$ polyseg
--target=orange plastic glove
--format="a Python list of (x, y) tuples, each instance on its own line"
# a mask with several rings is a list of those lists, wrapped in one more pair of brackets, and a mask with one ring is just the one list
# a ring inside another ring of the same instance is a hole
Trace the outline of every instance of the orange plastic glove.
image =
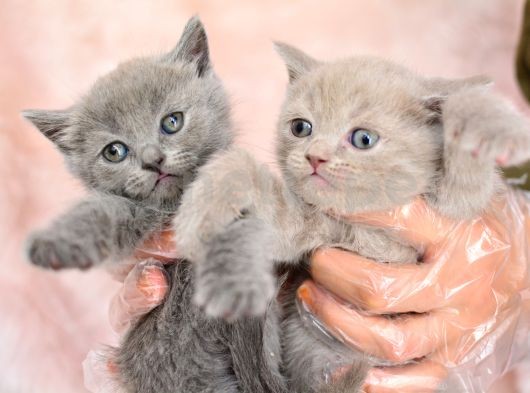
[[(298, 290), (299, 299), (315, 319), (315, 329), (324, 324), (329, 332), (343, 342), (377, 358), (403, 364), (399, 367), (381, 367), (372, 369), (366, 381), (365, 392), (424, 393), (441, 390), (451, 392), (486, 392), (493, 382), (528, 353), (530, 342), (528, 330), (530, 326), (528, 262), (529, 251), (528, 238), (530, 223), (529, 205), (522, 193), (511, 191), (504, 199), (495, 203), (493, 209), (473, 221), (456, 223), (441, 217), (421, 200), (392, 211), (346, 218), (363, 224), (394, 229), (398, 236), (411, 242), (424, 250), (423, 263), (398, 266), (378, 263), (341, 250), (326, 249), (316, 252), (312, 259), (311, 273), (314, 281), (306, 281)], [(390, 318), (383, 314), (416, 313)]]

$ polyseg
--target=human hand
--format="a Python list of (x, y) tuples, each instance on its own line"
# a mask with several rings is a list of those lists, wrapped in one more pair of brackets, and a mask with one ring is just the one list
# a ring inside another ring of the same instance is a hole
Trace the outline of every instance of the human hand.
[[(427, 392), (450, 386), (452, 391), (483, 392), (528, 349), (529, 304), (528, 287), (528, 229), (530, 225), (529, 207), (522, 194), (510, 191), (503, 199), (495, 202), (491, 209), (480, 217), (469, 222), (453, 222), (440, 216), (420, 200), (390, 212), (364, 215), (346, 218), (362, 224), (393, 229), (397, 235), (424, 250), (423, 263), (398, 266), (378, 263), (341, 250), (324, 249), (316, 252), (312, 259), (311, 272), (314, 281), (307, 281), (298, 289), (298, 296), (305, 308), (327, 327), (328, 331), (345, 343), (377, 358), (404, 365), (397, 367), (382, 367), (371, 369), (364, 388), (369, 393), (396, 392)], [(390, 319), (385, 314), (414, 313)]]
[(113, 298), (109, 310), (109, 317), (111, 325), (116, 332), (124, 332), (138, 319), (162, 303), (169, 288), (169, 279), (163, 264), (170, 263), (177, 257), (174, 244), (172, 231), (167, 230), (158, 233), (149, 239), (136, 251), (133, 262), (119, 265), (114, 269), (113, 275), (124, 284)]

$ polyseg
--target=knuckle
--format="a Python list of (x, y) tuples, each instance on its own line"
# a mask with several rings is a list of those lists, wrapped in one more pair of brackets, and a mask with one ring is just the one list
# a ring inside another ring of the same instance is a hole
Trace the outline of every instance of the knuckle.
[(386, 359), (397, 364), (403, 364), (415, 359), (421, 358), (427, 355), (426, 349), (430, 347), (429, 343), (425, 340), (431, 341), (426, 337), (424, 332), (411, 332), (409, 328), (403, 326), (401, 331), (396, 332), (390, 337), (384, 337), (385, 343), (383, 349), (383, 353)]
[(352, 300), (356, 300), (360, 303), (359, 306), (363, 307), (363, 308), (372, 312), (379, 312), (384, 311), (388, 308), (389, 304), (388, 299), (383, 296), (381, 296), (370, 286), (367, 285), (359, 288), (352, 287), (352, 292), (350, 293), (350, 297)]
[(392, 362), (397, 364), (404, 363), (410, 360), (410, 356), (406, 350), (404, 343), (393, 343), (386, 346), (383, 353), (386, 359)]

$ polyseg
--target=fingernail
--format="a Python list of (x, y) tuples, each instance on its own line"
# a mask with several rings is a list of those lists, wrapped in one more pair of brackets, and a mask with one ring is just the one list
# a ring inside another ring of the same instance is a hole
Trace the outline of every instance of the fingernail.
[(167, 283), (164, 275), (162, 271), (158, 269), (145, 268), (141, 273), (137, 283), (137, 288), (148, 300), (153, 301), (159, 301), (164, 298), (167, 287)]
[(114, 375), (117, 375), (119, 370), (117, 364), (113, 361), (108, 359), (106, 364), (108, 372)]
[(297, 293), (297, 297), (310, 311), (315, 309), (315, 298), (313, 290), (311, 289), (309, 285), (304, 283), (298, 288)]
[(382, 379), (384, 376), (384, 372), (381, 370), (377, 368), (373, 368), (368, 371), (367, 376), (365, 380), (365, 384), (373, 385), (377, 385), (381, 383)]

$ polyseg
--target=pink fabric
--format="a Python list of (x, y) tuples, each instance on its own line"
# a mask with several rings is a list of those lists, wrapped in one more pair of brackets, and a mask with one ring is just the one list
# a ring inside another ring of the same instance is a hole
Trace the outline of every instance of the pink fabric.
[(0, 390), (4, 393), (84, 392), (81, 363), (89, 349), (113, 340), (107, 317), (108, 300), (117, 287), (102, 270), (85, 273), (72, 272), (57, 274), (39, 271), (27, 265), (22, 257), (22, 243), (29, 230), (45, 223), (82, 194), (82, 188), (67, 173), (58, 154), (47, 141), (20, 118), (19, 111), (25, 108), (59, 108), (69, 105), (98, 76), (110, 69), (119, 61), (133, 56), (168, 50), (176, 41), (187, 18), (196, 12), (202, 17), (210, 36), (213, 60), (232, 97), (236, 122), (240, 130), (239, 142), (268, 162), (273, 162), (272, 135), (286, 80), (286, 73), (271, 44), (272, 38), (289, 42), (322, 59), (365, 53), (389, 57), (430, 75), (457, 76), (484, 73), (494, 76), (498, 89), (523, 106), (513, 75), (513, 60), (523, 0), (472, 0), (453, 2), (442, 0), (347, 1), (329, 0), (325, 2), (272, 0), (265, 2), (237, 0), (219, 2), (173, 1), (101, 1), (35, 0), (31, 1), (3, 0), (0, 5), (0, 145), (2, 191), (0, 195), (0, 362)]

